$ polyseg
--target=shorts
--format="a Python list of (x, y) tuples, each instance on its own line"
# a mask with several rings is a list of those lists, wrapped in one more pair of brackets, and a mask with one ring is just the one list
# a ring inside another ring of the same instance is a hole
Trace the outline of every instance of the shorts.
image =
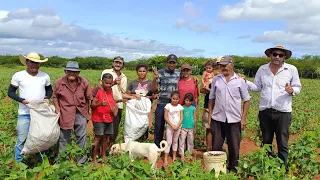
[(204, 109), (203, 112), (202, 117), (202, 121), (203, 127), (207, 128), (205, 129), (210, 129), (209, 123), (208, 122), (209, 112)]
[(93, 122), (94, 132), (95, 135), (113, 135), (114, 133), (113, 127), (113, 123), (111, 122), (112, 123), (100, 122)]

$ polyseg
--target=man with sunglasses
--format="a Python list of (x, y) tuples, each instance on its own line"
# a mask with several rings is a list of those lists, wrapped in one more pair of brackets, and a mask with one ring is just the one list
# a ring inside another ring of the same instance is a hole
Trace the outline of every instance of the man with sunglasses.
[[(49, 100), (52, 95), (52, 88), (49, 75), (39, 70), (40, 66), (40, 63), (46, 62), (48, 59), (41, 60), (39, 55), (34, 52), (30, 52), (27, 56), (21, 55), (19, 57), (21, 63), (26, 66), (26, 70), (23, 70), (15, 73), (12, 78), (11, 83), (8, 90), (8, 96), (19, 103), (18, 118), (16, 129), (18, 138), (15, 147), (15, 158), (17, 162), (22, 162), (23, 158), (21, 154), (24, 144), (29, 132), (30, 120), (31, 122), (30, 112), (29, 108), (25, 105), (32, 101), (43, 100), (49, 103)], [(17, 89), (19, 89), (19, 94), (16, 93)]]
[(151, 88), (154, 93), (159, 93), (159, 97), (157, 106), (155, 114), (155, 134), (154, 141), (157, 146), (160, 147), (160, 143), (163, 139), (165, 121), (164, 118), (164, 108), (167, 103), (170, 103), (170, 96), (172, 92), (177, 90), (178, 86), (178, 82), (180, 78), (180, 70), (176, 69), (175, 69), (177, 65), (178, 61), (177, 55), (171, 54), (167, 57), (166, 61), (166, 65), (167, 67), (158, 71), (154, 69), (154, 76)]
[(211, 128), (212, 140), (212, 151), (222, 151), (223, 144), (226, 138), (227, 139), (228, 149), (228, 164), (227, 169), (230, 171), (237, 172), (236, 166), (238, 165), (239, 155), (241, 136), (241, 129), (244, 129), (246, 124), (246, 119), (250, 104), (250, 96), (245, 81), (234, 72), (234, 62), (231, 56), (222, 56), (220, 63), (220, 67), (221, 73), (214, 77), (211, 86), (208, 105), (209, 112), (208, 123)]
[(119, 129), (119, 125), (121, 120), (123, 108), (123, 103), (126, 102), (125, 96), (127, 85), (127, 78), (125, 74), (120, 71), (124, 68), (124, 58), (120, 56), (117, 56), (113, 58), (112, 67), (112, 69), (106, 69), (102, 72), (101, 77), (106, 73), (110, 73), (113, 76), (114, 84), (112, 87), (113, 96), (117, 104), (118, 108), (118, 115), (114, 117), (113, 121), (114, 133), (112, 137), (113, 142), (117, 139)]
[(283, 160), (286, 168), (288, 171), (288, 151), (289, 129), (291, 123), (292, 101), (292, 97), (299, 94), (301, 90), (301, 85), (297, 68), (295, 66), (285, 63), (285, 59), (289, 59), (293, 55), (291, 51), (286, 49), (282, 46), (275, 46), (277, 47), (270, 48), (265, 51), (266, 56), (270, 58), (270, 62), (260, 67), (257, 72), (253, 83), (247, 80), (248, 89), (260, 93), (259, 116), (260, 128), (262, 132), (262, 138), (263, 140), (262, 145), (267, 144), (271, 145), (274, 137), (274, 132), (276, 135), (277, 144), (278, 150), (278, 157)]

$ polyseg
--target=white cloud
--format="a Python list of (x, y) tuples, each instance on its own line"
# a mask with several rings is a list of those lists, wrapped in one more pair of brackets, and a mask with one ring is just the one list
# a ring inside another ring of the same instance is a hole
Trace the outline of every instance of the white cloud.
[(186, 28), (192, 31), (199, 33), (203, 33), (212, 32), (212, 28), (211, 25), (207, 24), (198, 24), (197, 21), (203, 10), (199, 8), (196, 8), (193, 2), (185, 2), (183, 8), (183, 18), (179, 18), (173, 26), (174, 28), (178, 29), (182, 28)]
[[(222, 21), (249, 20), (261, 21), (262, 20), (274, 20), (281, 21), (285, 24), (285, 29), (280, 29), (268, 30), (264, 32), (259, 36), (253, 38), (254, 42), (278, 44), (291, 46), (292, 48), (299, 49), (307, 53), (314, 53), (315, 51), (319, 51), (320, 43), (320, 1), (318, 0), (252, 0), (244, 0), (244, 1), (231, 5), (225, 5), (220, 9), (219, 18)], [(300, 48), (303, 46), (307, 46), (309, 48)]]
[(9, 13), (8, 11), (1, 11), (0, 9), (0, 20), (6, 18)]
[(43, 10), (43, 9), (32, 10), (28, 9), (19, 9), (12, 12), (0, 11), (0, 54), (10, 54), (27, 53), (30, 51), (36, 51), (46, 56), (57, 55), (65, 57), (84, 56), (104, 56), (111, 57), (117, 55), (123, 55), (128, 60), (133, 60), (144, 56), (149, 57), (155, 55), (164, 55), (174, 53), (178, 55), (191, 56), (196, 56), (200, 55), (205, 51), (201, 50), (187, 50), (182, 47), (174, 45), (161, 43), (155, 40), (143, 40), (119, 37), (119, 36), (111, 34), (104, 34), (97, 30), (90, 30), (74, 24), (69, 24), (62, 21), (60, 17), (55, 14), (53, 10), (47, 9)]
[(212, 32), (212, 27), (210, 25), (206, 24), (191, 24), (193, 25), (189, 25), (188, 28), (189, 30), (194, 31), (199, 33)]
[(191, 2), (185, 2), (184, 4), (183, 11), (184, 15), (188, 17), (193, 18), (197, 17), (201, 12), (201, 10), (195, 7), (193, 3)]

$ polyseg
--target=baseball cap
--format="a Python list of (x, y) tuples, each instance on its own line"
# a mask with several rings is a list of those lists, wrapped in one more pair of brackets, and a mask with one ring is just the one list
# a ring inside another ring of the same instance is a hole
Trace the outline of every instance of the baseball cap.
[(124, 58), (120, 56), (117, 56), (113, 58), (113, 61), (118, 61), (123, 63), (124, 62)]
[(191, 70), (192, 69), (190, 65), (188, 64), (184, 64), (181, 66), (181, 70), (187, 69)]
[(220, 62), (223, 57), (224, 56), (220, 56), (218, 57), (217, 58), (216, 63), (219, 64)]
[(177, 62), (178, 60), (177, 56), (174, 54), (170, 54), (169, 56), (168, 54), (168, 58), (167, 56), (166, 62), (168, 62), (172, 61)]
[(219, 64), (222, 65), (226, 65), (230, 63), (233, 63), (233, 61), (232, 57), (228, 56), (223, 56), (220, 61)]

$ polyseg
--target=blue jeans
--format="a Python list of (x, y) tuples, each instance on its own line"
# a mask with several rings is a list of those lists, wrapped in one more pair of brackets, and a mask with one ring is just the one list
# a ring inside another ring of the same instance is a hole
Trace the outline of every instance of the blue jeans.
[[(18, 120), (16, 128), (17, 132), (17, 136), (18, 136), (17, 142), (15, 148), (15, 158), (17, 162), (21, 162), (23, 159), (21, 153), (22, 150), (24, 146), (24, 144), (27, 138), (29, 131), (30, 123), (31, 117), (30, 119), (30, 114), (26, 114), (24, 115), (18, 115)], [(41, 152), (47, 154), (49, 152), (46, 150)], [(41, 163), (42, 161), (42, 159), (39, 153), (38, 153)]]
[(27, 138), (29, 130), (30, 122), (30, 114), (26, 114), (24, 115), (18, 115), (18, 120), (16, 128), (17, 132), (17, 136), (18, 136), (17, 142), (15, 148), (15, 158), (17, 162), (21, 162), (23, 159), (21, 153), (22, 150), (24, 146), (24, 144)]

